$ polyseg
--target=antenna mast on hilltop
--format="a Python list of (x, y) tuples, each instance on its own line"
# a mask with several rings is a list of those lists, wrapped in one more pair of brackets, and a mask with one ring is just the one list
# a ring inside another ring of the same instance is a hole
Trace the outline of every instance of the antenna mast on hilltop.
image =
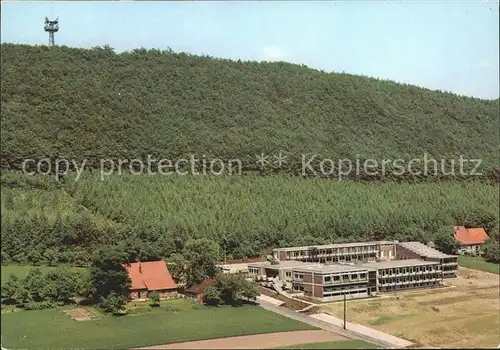
[(58, 20), (58, 16), (55, 20), (51, 21), (46, 17), (45, 18), (45, 23), (44, 30), (49, 33), (49, 46), (54, 46), (55, 44), (54, 33), (58, 31), (59, 29)]

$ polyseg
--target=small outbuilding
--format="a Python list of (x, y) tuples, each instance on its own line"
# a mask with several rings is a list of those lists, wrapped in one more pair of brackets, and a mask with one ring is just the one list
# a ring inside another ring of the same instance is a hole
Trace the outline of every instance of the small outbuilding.
[(205, 288), (211, 285), (215, 285), (217, 281), (214, 279), (205, 279), (205, 280), (200, 283), (201, 284), (194, 285), (186, 289), (183, 293), (184, 293), (186, 297), (191, 298), (196, 300), (201, 304), (203, 304), (203, 301)]
[(454, 226), (455, 239), (460, 243), (459, 253), (479, 254), (482, 244), (489, 238), (484, 229), (482, 228), (466, 228), (463, 226)]

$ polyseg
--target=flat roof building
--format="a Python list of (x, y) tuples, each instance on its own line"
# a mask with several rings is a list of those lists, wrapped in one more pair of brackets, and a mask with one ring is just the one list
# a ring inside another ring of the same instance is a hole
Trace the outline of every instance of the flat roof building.
[(377, 280), (376, 284), (377, 292), (382, 292), (412, 288), (435, 287), (439, 285), (443, 278), (442, 269), (440, 262), (430, 261), (426, 261), (414, 259), (399, 260), (371, 263), (364, 263), (360, 265), (370, 269), (374, 269), (378, 272), (376, 276)]
[(440, 263), (442, 267), (442, 272), (443, 278), (447, 278), (456, 277), (456, 274), (458, 266), (458, 256), (446, 254), (419, 242), (403, 242), (397, 243), (396, 254), (396, 259), (401, 260), (414, 259), (418, 259), (426, 261), (434, 261)]
[(375, 241), (370, 242), (342, 243), (312, 246), (285, 247), (273, 249), (273, 255), (269, 261), (254, 262), (248, 264), (248, 270), (250, 275), (279, 291), (281, 288), (303, 293), (306, 296), (324, 301), (335, 300), (345, 297), (356, 298), (374, 295), (380, 292), (411, 288), (432, 287), (439, 285), (443, 278), (455, 277), (458, 265), (457, 256), (446, 254), (419, 242)]
[(395, 242), (387, 241), (373, 241), (371, 242), (345, 243), (311, 246), (305, 246), (278, 248), (273, 250), (273, 255), (275, 259), (280, 261), (293, 260), (309, 262), (330, 263), (378, 260), (376, 259), (389, 260), (394, 259), (396, 255), (396, 247)]
[[(313, 249), (320, 251), (315, 257), (321, 257), (325, 254), (332, 256), (337, 254), (342, 255), (358, 254), (358, 251), (344, 251), (345, 248), (355, 248), (376, 247), (380, 253), (380, 247), (395, 251), (393, 259), (361, 260), (356, 259), (351, 262), (330, 262), (330, 259), (313, 259), (309, 256), (303, 260), (302, 254), (287, 255), (285, 260), (280, 260), (257, 262), (248, 265), (250, 275), (279, 291), (281, 288), (301, 293), (308, 297), (323, 301), (332, 301), (342, 299), (344, 295), (348, 298), (359, 298), (377, 295), (378, 293), (412, 288), (426, 288), (438, 286), (444, 277), (448, 277), (456, 271), (456, 256), (445, 254), (418, 242), (408, 242), (400, 243), (383, 241), (375, 242), (327, 245), (315, 247), (306, 247), (305, 251)], [(305, 247), (277, 248), (273, 251), (283, 258), (283, 252), (300, 253)]]

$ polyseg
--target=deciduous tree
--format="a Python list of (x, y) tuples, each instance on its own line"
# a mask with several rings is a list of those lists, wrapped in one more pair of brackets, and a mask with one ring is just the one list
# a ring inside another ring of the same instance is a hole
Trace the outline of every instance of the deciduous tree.
[(118, 246), (108, 246), (103, 247), (96, 252), (90, 270), (90, 274), (92, 289), (92, 293), (94, 300), (98, 302), (104, 297), (106, 297), (112, 293), (119, 296), (128, 297), (131, 283), (130, 279), (124, 265), (127, 264), (128, 258), (127, 254)]
[(3, 299), (10, 299), (15, 300), (16, 298), (16, 294), (20, 286), (21, 281), (19, 280), (18, 276), (14, 274), (10, 274), (6, 281), (2, 284), (1, 293), (2, 300)]
[(434, 240), (434, 243), (437, 249), (447, 254), (455, 254), (460, 246), (459, 242), (455, 239), (452, 227), (442, 227), (438, 232)]
[(489, 238), (483, 243), (482, 250), (483, 251), (482, 255), (485, 260), (489, 262), (496, 263), (500, 263), (500, 242), (497, 241), (493, 239)]
[(216, 269), (215, 265), (218, 258), (218, 248), (216, 243), (210, 239), (202, 238), (200, 239), (194, 239), (187, 241), (182, 254), (187, 262), (187, 268), (186, 275), (187, 285), (191, 285), (201, 283), (205, 278), (214, 277), (216, 273)]

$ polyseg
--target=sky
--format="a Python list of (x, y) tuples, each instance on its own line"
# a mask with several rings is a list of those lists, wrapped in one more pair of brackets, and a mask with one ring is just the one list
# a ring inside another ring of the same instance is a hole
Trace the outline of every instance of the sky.
[(43, 29), (45, 15), (51, 18), (59, 16), (60, 30), (55, 37), (56, 44), (86, 48), (109, 45), (119, 52), (140, 47), (165, 49), (232, 59), (251, 60), (284, 61), (301, 64), (328, 72), (343, 72), (380, 78), (481, 98), (499, 98), (499, 2), (490, 0), (462, 1), (339, 1), (277, 1), (273, 2), (221, 1), (148, 2), (144, 1), (80, 2), (8, 2), (4, 0), (1, 5), (1, 42), (47, 45), (48, 35)]

